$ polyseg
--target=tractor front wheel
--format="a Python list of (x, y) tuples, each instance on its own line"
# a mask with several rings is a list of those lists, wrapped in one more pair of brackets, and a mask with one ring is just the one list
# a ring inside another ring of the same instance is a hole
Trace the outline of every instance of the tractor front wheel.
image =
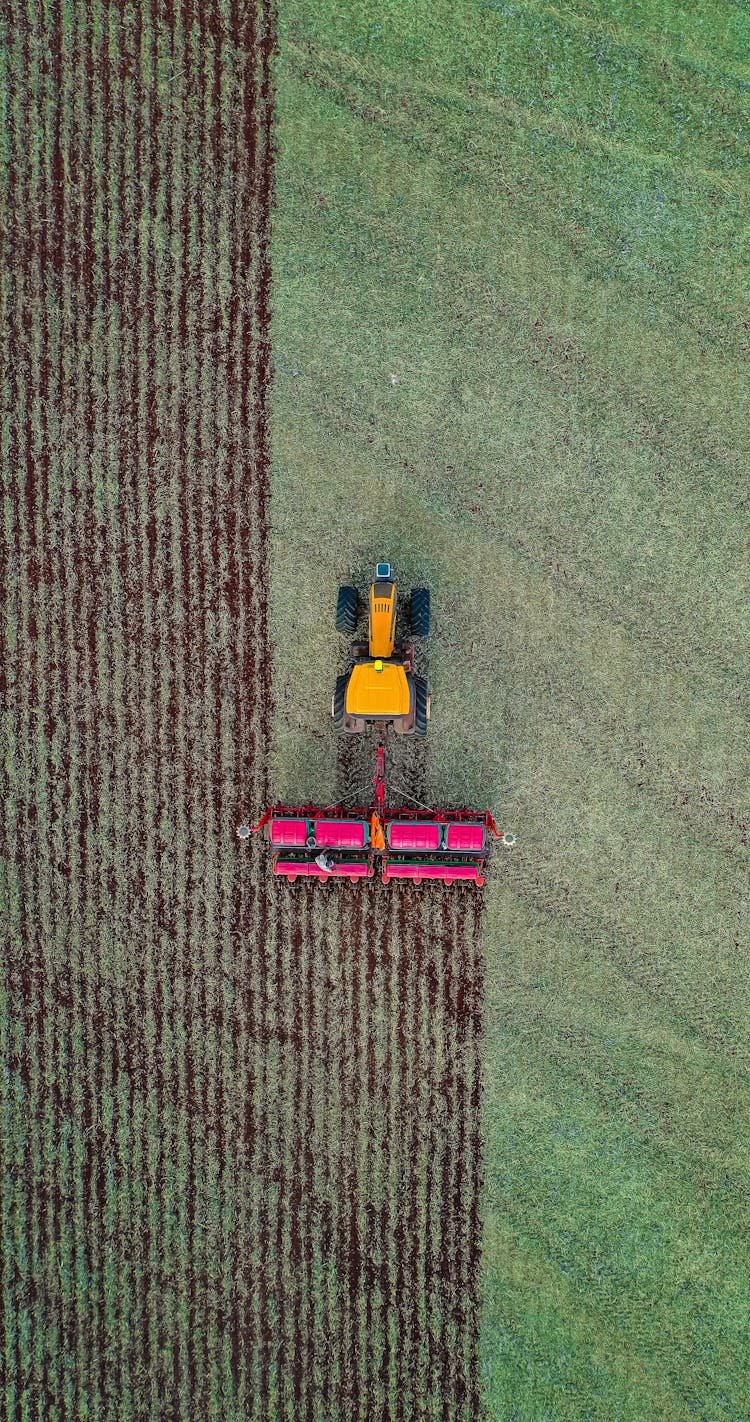
[(416, 676), (415, 681), (415, 688), (416, 698), (414, 731), (417, 736), (422, 737), (426, 736), (430, 710), (430, 699), (428, 695), (426, 680)]
[(410, 603), (410, 629), (412, 635), (425, 637), (429, 634), (430, 624), (430, 593), (428, 588), (417, 588), (412, 591)]
[(336, 612), (336, 628), (339, 633), (351, 633), (356, 630), (358, 615), (358, 593), (356, 588), (349, 586), (339, 587)]
[(332, 715), (334, 727), (336, 731), (342, 731), (344, 726), (345, 705), (346, 697), (346, 690), (348, 679), (347, 674), (337, 677), (334, 691), (332, 699)]

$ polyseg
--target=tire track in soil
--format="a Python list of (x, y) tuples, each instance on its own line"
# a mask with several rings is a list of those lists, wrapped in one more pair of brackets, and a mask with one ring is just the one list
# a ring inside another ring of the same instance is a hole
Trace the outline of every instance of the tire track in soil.
[(356, 735), (338, 734), (336, 742), (337, 777), (337, 803), (350, 810), (369, 805), (372, 795), (372, 786), (378, 741), (371, 731)]

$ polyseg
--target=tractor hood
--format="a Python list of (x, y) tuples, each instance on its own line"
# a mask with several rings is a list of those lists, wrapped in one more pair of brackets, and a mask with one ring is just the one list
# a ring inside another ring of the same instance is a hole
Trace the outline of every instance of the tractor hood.
[(357, 664), (352, 671), (347, 687), (346, 700), (346, 713), (352, 716), (363, 717), (399, 717), (408, 715), (410, 708), (410, 687), (403, 665), (382, 661), (382, 669), (378, 671), (373, 660)]

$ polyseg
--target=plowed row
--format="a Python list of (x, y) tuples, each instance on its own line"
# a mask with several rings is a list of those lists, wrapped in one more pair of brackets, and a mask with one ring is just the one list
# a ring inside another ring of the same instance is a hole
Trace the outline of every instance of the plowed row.
[(261, 845), (242, 850), (232, 831), (244, 812), (267, 803), (271, 699), (265, 587), (268, 483), (272, 11), (245, 3), (113, 5), (90, 3), (25, 14), (7, 35), (8, 140), (3, 173), (3, 699), (2, 895), (11, 932), (1, 965), (3, 1413), (9, 1418), (388, 1418), (476, 1416), (481, 969), (477, 902), (406, 893), (271, 887)]

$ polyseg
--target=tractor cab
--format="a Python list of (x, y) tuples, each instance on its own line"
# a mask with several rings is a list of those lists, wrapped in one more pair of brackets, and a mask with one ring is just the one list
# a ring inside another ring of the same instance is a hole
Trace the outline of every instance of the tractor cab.
[(408, 717), (411, 707), (413, 678), (409, 677), (403, 666), (393, 661), (386, 661), (381, 658), (362, 660), (352, 670), (346, 690), (345, 713), (352, 717), (363, 717), (369, 720), (392, 719)]

